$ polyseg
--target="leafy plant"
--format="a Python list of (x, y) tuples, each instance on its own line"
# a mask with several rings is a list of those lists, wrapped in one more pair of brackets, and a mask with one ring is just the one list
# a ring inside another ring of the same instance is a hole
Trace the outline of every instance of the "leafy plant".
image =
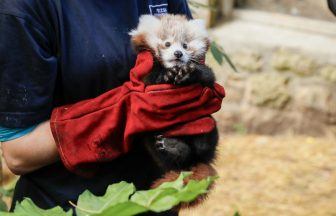
[(232, 126), (235, 132), (241, 135), (243, 135), (247, 134), (247, 130), (246, 126), (242, 123), (237, 123)]
[(234, 216), (241, 216), (239, 212), (237, 212), (239, 211), (235, 212)]
[(8, 207), (7, 209), (7, 204), (5, 202), (1, 197), (0, 199), (0, 211), (7, 211)]
[[(154, 212), (163, 212), (168, 210), (181, 203), (185, 203), (193, 201), (199, 196), (206, 193), (208, 188), (214, 181), (217, 177), (209, 177), (200, 181), (190, 180), (186, 185), (183, 180), (192, 174), (189, 172), (183, 172), (175, 181), (162, 184), (158, 188), (144, 191), (136, 191), (135, 185), (123, 181), (109, 186), (104, 196), (96, 196), (91, 193), (92, 192), (86, 191), (80, 195), (76, 205), (72, 203), (78, 216), (109, 216), (113, 215), (124, 216), (130, 216), (151, 211)], [(0, 215), (7, 216), (72, 216), (72, 210), (65, 212), (62, 208), (57, 207), (47, 210), (40, 209), (30, 199), (26, 199), (20, 203), (17, 203), (13, 213), (0, 212)]]
[[(0, 186), (0, 211), (7, 211), (8, 208), (6, 202), (5, 203), (4, 198), (11, 198), (13, 196), (15, 184), (16, 184), (16, 179), (12, 179), (10, 182), (3, 186)], [(1, 163), (0, 165), (1, 167)]]
[(221, 65), (223, 64), (223, 60), (225, 59), (225, 60), (236, 73), (237, 71), (237, 70), (235, 66), (229, 57), (225, 52), (222, 47), (218, 45), (214, 40), (210, 45), (210, 50), (217, 63)]
[(13, 213), (4, 212), (0, 212), (0, 215), (3, 216), (51, 216), (72, 216), (72, 211), (65, 212), (61, 207), (57, 207), (47, 210), (40, 209), (40, 208), (35, 205), (31, 199), (27, 198), (20, 203), (17, 203), (15, 208), (15, 212)]

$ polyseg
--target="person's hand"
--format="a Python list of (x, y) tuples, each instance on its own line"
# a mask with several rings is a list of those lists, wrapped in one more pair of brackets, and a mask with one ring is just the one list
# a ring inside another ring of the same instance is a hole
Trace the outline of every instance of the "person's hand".
[[(62, 161), (68, 169), (84, 175), (93, 170), (85, 169), (86, 165), (101, 161), (109, 161), (129, 151), (133, 138), (142, 133), (156, 131), (168, 131), (173, 134), (179, 131), (182, 131), (183, 125), (192, 124), (196, 121), (202, 120), (202, 124), (197, 127), (190, 127), (186, 130), (189, 134), (196, 133), (200, 133), (204, 128), (210, 129), (209, 124), (214, 127), (214, 120), (209, 120), (208, 116), (220, 109), (222, 100), (224, 96), (224, 89), (216, 83), (213, 89), (196, 84), (183, 87), (177, 87), (173, 85), (166, 84), (145, 86), (141, 79), (151, 71), (153, 64), (153, 58), (150, 52), (139, 53), (136, 65), (130, 72), (130, 81), (121, 86), (95, 98), (54, 109), (51, 118), (51, 128), (59, 150)], [(207, 117), (205, 121), (203, 117)]]

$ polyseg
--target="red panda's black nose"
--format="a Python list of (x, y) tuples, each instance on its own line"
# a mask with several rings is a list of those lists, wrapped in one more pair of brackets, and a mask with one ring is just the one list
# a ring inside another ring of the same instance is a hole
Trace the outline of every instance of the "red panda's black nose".
[(184, 54), (180, 51), (175, 51), (174, 54), (177, 58), (181, 58), (183, 55)]

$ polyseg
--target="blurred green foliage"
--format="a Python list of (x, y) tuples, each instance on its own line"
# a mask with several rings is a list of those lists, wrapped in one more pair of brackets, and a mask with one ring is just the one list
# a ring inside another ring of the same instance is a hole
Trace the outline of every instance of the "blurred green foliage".
[(247, 130), (246, 126), (242, 123), (237, 123), (232, 126), (234, 131), (238, 134), (243, 135), (247, 134)]

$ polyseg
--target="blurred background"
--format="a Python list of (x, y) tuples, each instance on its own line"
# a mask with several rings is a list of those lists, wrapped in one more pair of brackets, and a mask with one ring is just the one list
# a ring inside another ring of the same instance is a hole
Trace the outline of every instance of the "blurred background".
[[(195, 18), (206, 19), (213, 42), (206, 62), (215, 70), (219, 84), (224, 85), (227, 94), (221, 110), (215, 115), (221, 135), (216, 166), (220, 177), (214, 190), (204, 204), (198, 208), (183, 211), (182, 216), (271, 215), (310, 215), (319, 216), (336, 215), (336, 19), (329, 10), (326, 0), (188, 0)], [(9, 203), (16, 177), (9, 172), (4, 163), (2, 163), (0, 198)], [(3, 204), (0, 200), (0, 209)]]
[(222, 216), (238, 214), (245, 216), (264, 215), (302, 215), (327, 216), (336, 215), (336, 18), (329, 9), (326, 0), (193, 0), (189, 2), (195, 17), (206, 19), (213, 39), (219, 47), (232, 61), (238, 72), (234, 71), (223, 57), (223, 64), (218, 64), (219, 58), (214, 51), (207, 56), (207, 63), (215, 69), (218, 82), (224, 85), (227, 94), (221, 110), (216, 116), (221, 134), (221, 139), (216, 166), (220, 177), (215, 189), (205, 204), (196, 209), (186, 211), (181, 215), (190, 216)]

